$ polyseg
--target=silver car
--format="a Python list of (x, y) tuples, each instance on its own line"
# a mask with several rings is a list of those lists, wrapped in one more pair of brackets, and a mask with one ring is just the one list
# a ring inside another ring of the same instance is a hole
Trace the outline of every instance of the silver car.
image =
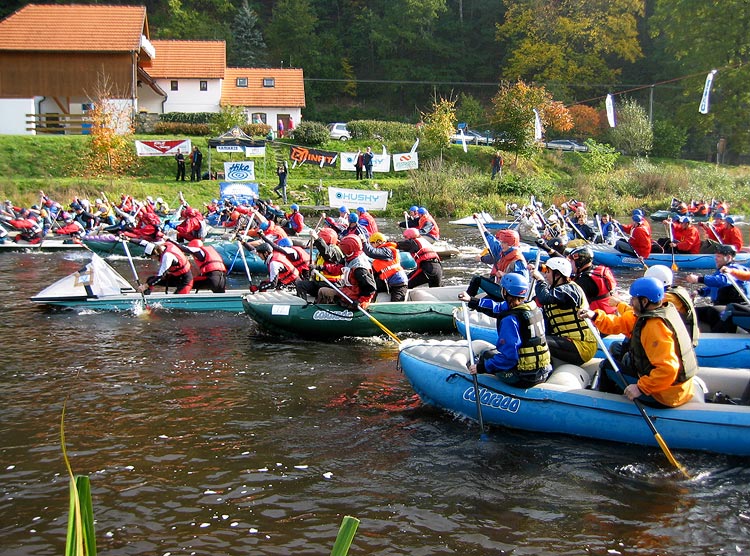
[(337, 140), (346, 141), (351, 139), (351, 135), (345, 123), (330, 123), (326, 126), (329, 131), (329, 135), (331, 139)]
[(565, 151), (570, 151), (587, 152), (589, 148), (585, 145), (581, 145), (575, 141), (571, 140), (557, 139), (559, 140), (553, 140), (545, 143), (545, 147), (549, 149), (555, 149)]

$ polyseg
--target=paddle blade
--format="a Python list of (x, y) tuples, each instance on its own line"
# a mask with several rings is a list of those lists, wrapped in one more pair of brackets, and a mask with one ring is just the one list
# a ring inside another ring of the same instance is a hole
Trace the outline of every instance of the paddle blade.
[(656, 432), (654, 436), (662, 450), (665, 455), (672, 465), (678, 469), (686, 478), (690, 479), (691, 477), (685, 467), (677, 461), (671, 452), (663, 439), (660, 434), (661, 433)]
[(675, 261), (673, 261), (671, 267), (672, 271), (675, 272), (679, 270), (678, 267), (678, 266)]

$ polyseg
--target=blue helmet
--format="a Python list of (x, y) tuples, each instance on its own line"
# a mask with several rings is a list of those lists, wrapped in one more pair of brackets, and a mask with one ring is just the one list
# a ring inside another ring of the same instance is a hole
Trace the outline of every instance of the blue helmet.
[(501, 280), (501, 287), (505, 289), (510, 296), (517, 297), (525, 297), (529, 288), (529, 284), (527, 278), (521, 274), (512, 272), (504, 275)]
[(410, 212), (417, 212), (419, 207), (417, 206), (411, 206), (409, 209)]
[(339, 208), (339, 212), (342, 213), (347, 213), (349, 212), (347, 207), (346, 206), (342, 206)]
[(725, 222), (730, 225), (735, 225), (735, 221), (733, 217), (729, 216), (728, 216), (725, 218)]
[(362, 213), (366, 212), (366, 209), (363, 207), (357, 207), (356, 211), (360, 213)]
[(641, 215), (635, 214), (632, 217), (633, 222), (639, 223), (643, 221), (643, 217)]
[(296, 204), (292, 204), (290, 207), (291, 210), (296, 211), (294, 210), (299, 210), (299, 206)]
[(423, 215), (428, 213), (427, 209), (424, 207), (419, 207), (417, 211), (419, 213), (417, 214)]
[(639, 216), (644, 216), (644, 212), (640, 209), (634, 209), (632, 212), (632, 216), (638, 215)]
[(691, 221), (691, 220), (689, 216), (681, 216), (679, 220), (680, 223), (690, 223)]
[(348, 219), (350, 224), (351, 223), (356, 223), (360, 220), (359, 219), (357, 215), (353, 213), (350, 213)]
[(259, 227), (263, 232), (267, 231), (270, 226), (269, 222), (262, 222)]
[(652, 276), (648, 276), (637, 279), (633, 282), (629, 291), (630, 295), (634, 297), (643, 297), (652, 303), (661, 303), (664, 297), (664, 283), (660, 280)]

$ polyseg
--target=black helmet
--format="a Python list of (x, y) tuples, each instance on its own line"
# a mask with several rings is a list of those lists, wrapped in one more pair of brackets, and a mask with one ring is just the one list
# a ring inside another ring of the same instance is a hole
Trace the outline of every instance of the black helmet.
[(560, 237), (553, 237), (547, 242), (548, 246), (559, 254), (563, 254), (565, 245)]
[(263, 242), (256, 246), (256, 252), (260, 254), (265, 254), (270, 253), (272, 252), (272, 248), (268, 243), (264, 242)]
[(587, 246), (581, 246), (571, 250), (568, 256), (578, 264), (583, 265), (587, 264), (593, 261), (593, 252), (591, 248)]

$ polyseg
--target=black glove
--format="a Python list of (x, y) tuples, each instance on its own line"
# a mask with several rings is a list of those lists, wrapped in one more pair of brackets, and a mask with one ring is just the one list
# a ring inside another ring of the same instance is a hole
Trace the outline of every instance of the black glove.
[(535, 240), (535, 244), (540, 247), (547, 247), (546, 242), (543, 238), (540, 237)]
[(154, 286), (160, 279), (160, 277), (158, 276), (151, 276), (147, 278), (147, 282), (146, 280), (148, 286)]
[(360, 305), (359, 301), (354, 300), (350, 305), (350, 308), (353, 310), (358, 310), (358, 309)]

